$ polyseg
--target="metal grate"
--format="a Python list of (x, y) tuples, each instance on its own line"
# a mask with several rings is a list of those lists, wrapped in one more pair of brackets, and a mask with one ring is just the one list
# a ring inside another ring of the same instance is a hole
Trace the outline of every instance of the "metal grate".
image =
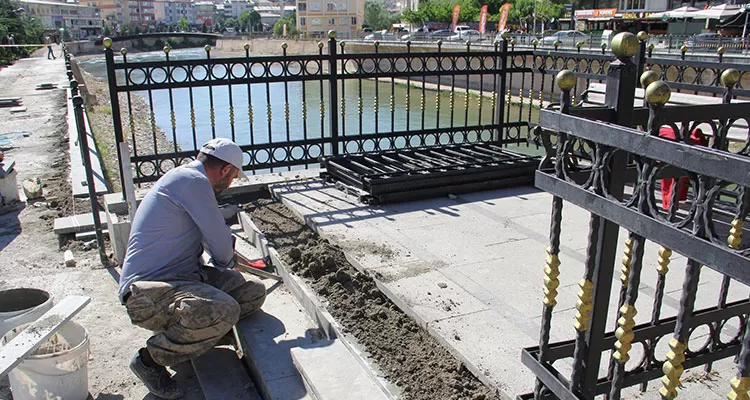
[(361, 200), (370, 203), (389, 203), (441, 196), (451, 194), (485, 190), (533, 183), (533, 173), (541, 161), (540, 157), (520, 154), (490, 143), (475, 143), (473, 144), (449, 145), (437, 147), (399, 150), (371, 153), (334, 156), (322, 158), (322, 165), (327, 171), (323, 174), (326, 178), (359, 188), (368, 193)]

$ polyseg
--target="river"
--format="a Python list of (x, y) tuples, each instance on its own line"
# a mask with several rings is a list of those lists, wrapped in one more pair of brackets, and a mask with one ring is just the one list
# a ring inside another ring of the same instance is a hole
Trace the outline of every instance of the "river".
[[(213, 136), (230, 137), (242, 145), (321, 137), (322, 132), (328, 132), (330, 110), (327, 106), (321, 119), (320, 104), (328, 104), (327, 83), (311, 81), (306, 83), (294, 82), (213, 87), (209, 96), (209, 88), (154, 90), (150, 92), (138, 92), (153, 109), (156, 125), (183, 150), (195, 149)], [(340, 131), (345, 136), (406, 130), (428, 129), (493, 123), (492, 98), (470, 94), (467, 103), (464, 89), (456, 88), (453, 97), (454, 108), (451, 114), (451, 92), (444, 82), (441, 91), (426, 89), (424, 97), (424, 112), (422, 112), (422, 88), (383, 81), (349, 79), (342, 86), (344, 102), (339, 104), (340, 120)], [(106, 65), (103, 57), (82, 58), (80, 65), (85, 71), (106, 82)], [(509, 107), (508, 121), (528, 120), (530, 111), (534, 121), (537, 117), (538, 109), (529, 109), (528, 103), (521, 106), (514, 104)], [(171, 50), (170, 60), (205, 58), (205, 51), (200, 48)], [(165, 60), (163, 51), (128, 54), (128, 62)], [(248, 97), (252, 99), (253, 124), (249, 122)], [(191, 123), (191, 100), (195, 114), (195, 130)], [(213, 97), (214, 126), (211, 122), (211, 99)], [(365, 143), (365, 150), (372, 150), (374, 142)], [(361, 84), (362, 114), (358, 109)], [(175, 115), (174, 130), (171, 122), (172, 108)], [(448, 136), (444, 135), (436, 140), (445, 141)], [(433, 144), (435, 139), (430, 137), (427, 144)], [(402, 140), (396, 144), (401, 147), (406, 142)], [(289, 119), (285, 118), (288, 103)], [(306, 109), (306, 124), (302, 110)], [(266, 117), (270, 111), (270, 125)], [(263, 71), (252, 71), (259, 74)]]

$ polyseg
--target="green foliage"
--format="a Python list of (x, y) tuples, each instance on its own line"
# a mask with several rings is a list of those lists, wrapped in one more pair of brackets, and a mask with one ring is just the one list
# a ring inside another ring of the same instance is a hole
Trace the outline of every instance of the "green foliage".
[(538, 21), (547, 20), (561, 17), (563, 13), (563, 5), (557, 2), (550, 0), (514, 0), (509, 13), (509, 21), (517, 21), (522, 24), (532, 22), (535, 8), (536, 6), (536, 17)]
[(185, 17), (181, 17), (178, 22), (177, 27), (179, 31), (181, 31), (185, 32), (189, 31), (189, 22), (187, 18)]
[(300, 34), (296, 27), (296, 12), (293, 12), (281, 19), (276, 22), (273, 27), (273, 31), (276, 36), (283, 36), (283, 25), (286, 24), (287, 26), (287, 37), (296, 36)]
[[(43, 43), (43, 35), (44, 29), (41, 21), (23, 10), (18, 2), (14, 0), (0, 0), (0, 41), (5, 44), (7, 33), (13, 34), (15, 44), (34, 44)], [(0, 64), (8, 64), (19, 58), (26, 57), (35, 49), (31, 47), (7, 48), (0, 48)]]
[(381, 2), (370, 0), (365, 1), (364, 18), (364, 25), (372, 28), (375, 30), (390, 29), (393, 23), (398, 23), (401, 19), (401, 15), (397, 13), (395, 14), (389, 13)]
[[(452, 22), (452, 10), (456, 4), (461, 4), (459, 22), (478, 21), (481, 7), (486, 4), (488, 8), (488, 21), (498, 21), (500, 10), (503, 4), (512, 3), (509, 13), (509, 21), (526, 22), (530, 23), (533, 18), (535, 2), (536, 4), (537, 20), (548, 20), (552, 18), (559, 18), (563, 12), (563, 3), (569, 0), (487, 0), (483, 1), (475, 0), (466, 0), (462, 2), (455, 0), (421, 0), (417, 11), (405, 10), (402, 15), (403, 21), (415, 24), (422, 24), (428, 22)], [(367, 2), (365, 8), (365, 21), (367, 21)]]
[(208, 31), (208, 27), (206, 23), (204, 22), (201, 27), (201, 32), (203, 33), (207, 33)]

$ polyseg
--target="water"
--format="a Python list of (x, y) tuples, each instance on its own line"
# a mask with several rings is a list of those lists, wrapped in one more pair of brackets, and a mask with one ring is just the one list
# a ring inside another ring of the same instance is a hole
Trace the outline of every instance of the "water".
[[(195, 149), (212, 137), (228, 137), (242, 145), (320, 138), (327, 132), (330, 120), (327, 82), (310, 81), (305, 83), (297, 82), (223, 86), (224, 87), (160, 90), (139, 93), (153, 109), (156, 125), (183, 150)], [(400, 84), (392, 85), (390, 81), (346, 80), (340, 89), (339, 128), (343, 136), (411, 130), (417, 130), (492, 124), (494, 111), (491, 97), (468, 94), (468, 100), (464, 89), (456, 88), (453, 94), (448, 90), (438, 91)], [(106, 80), (106, 65), (103, 57), (91, 58), (81, 61), (81, 67), (96, 77)], [(508, 121), (528, 121), (530, 111), (535, 121), (538, 111), (525, 104), (521, 107), (514, 104), (506, 112)], [(351, 142), (346, 146), (349, 151), (368, 151), (388, 147), (388, 139), (380, 139), (380, 144), (371, 139), (362, 143)], [(170, 54), (170, 60), (205, 58), (204, 49), (174, 49)], [(128, 55), (128, 62), (165, 60), (164, 52), (150, 52)], [(426, 136), (424, 144), (448, 143), (448, 134)], [(260, 152), (255, 155), (257, 162), (266, 162), (270, 156), (279, 161), (287, 155)], [(305, 150), (300, 146), (292, 150), (294, 158), (298, 158)], [(143, 78), (143, 72), (134, 72), (130, 79), (137, 81)], [(441, 87), (449, 90), (450, 78), (443, 78)], [(259, 75), (263, 73), (262, 66), (255, 66), (251, 73)], [(397, 147), (405, 147), (406, 139), (400, 138), (395, 141)], [(464, 139), (476, 140), (477, 132), (469, 132)], [(173, 73), (176, 79), (187, 72), (177, 70)], [(322, 149), (310, 148), (312, 158)], [(490, 139), (489, 131), (483, 131), (482, 139)], [(195, 129), (191, 122), (191, 107), (194, 111)], [(419, 145), (419, 138), (412, 137), (412, 145)], [(195, 72), (193, 76), (205, 74), (204, 70)], [(172, 126), (172, 109), (176, 118)], [(156, 70), (154, 76), (157, 80), (160, 71)], [(211, 120), (211, 109), (214, 113), (213, 126)], [(458, 135), (454, 139), (462, 139), (464, 135)], [(451, 111), (451, 95), (454, 107)]]

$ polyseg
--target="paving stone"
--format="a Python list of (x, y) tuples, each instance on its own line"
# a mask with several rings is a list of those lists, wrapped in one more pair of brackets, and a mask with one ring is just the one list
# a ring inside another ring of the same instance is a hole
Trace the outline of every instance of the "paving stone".
[[(295, 364), (302, 375), (307, 385), (318, 400), (376, 399), (389, 399), (372, 377), (357, 361), (346, 346), (337, 340), (332, 340), (305, 347), (297, 347), (290, 350)], [(325, 368), (320, 367), (325, 364)]]
[(191, 360), (195, 372), (206, 400), (261, 400), (261, 399), (240, 360), (233, 349), (226, 347), (216, 347), (197, 358)]
[[(83, 214), (60, 218), (55, 218), (53, 226), (54, 233), (59, 235), (62, 234), (82, 232), (89, 231), (94, 229), (93, 213), (89, 213)], [(106, 213), (100, 210), (100, 221), (104, 224), (106, 223), (107, 219)]]

